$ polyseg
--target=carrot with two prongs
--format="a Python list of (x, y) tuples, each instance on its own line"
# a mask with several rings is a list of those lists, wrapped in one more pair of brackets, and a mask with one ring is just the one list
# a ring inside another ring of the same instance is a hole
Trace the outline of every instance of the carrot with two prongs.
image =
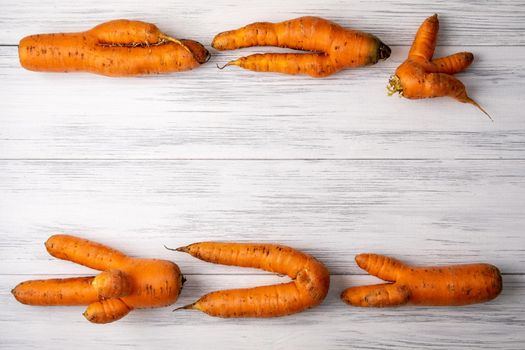
[(469, 52), (462, 52), (439, 58), (433, 59), (439, 27), (439, 22), (436, 14), (425, 20), (418, 30), (407, 58), (397, 69), (395, 73), (390, 79), (387, 88), (390, 96), (397, 92), (402, 96), (411, 99), (429, 98), (447, 96), (454, 98), (458, 101), (471, 104), (477, 107), (492, 120), (491, 116), (475, 101), (467, 95), (466, 89), (463, 83), (452, 75), (463, 71), (471, 64), (474, 58), (473, 54)]
[(56, 258), (67, 260), (95, 269), (104, 271), (95, 277), (89, 277), (43, 280), (35, 280), (22, 282), (13, 289), (12, 293), (19, 302), (30, 305), (89, 305), (83, 315), (90, 321), (96, 323), (108, 323), (124, 317), (129, 311), (139, 308), (148, 308), (168, 306), (175, 303), (179, 295), (184, 279), (177, 265), (169, 261), (164, 260), (131, 258), (116, 250), (94, 242), (68, 235), (54, 235), (47, 240), (45, 245), (49, 253)]
[(278, 53), (256, 54), (230, 61), (224, 67), (233, 65), (259, 72), (276, 72), (290, 74), (305, 74), (315, 77), (325, 77), (346, 68), (354, 68), (376, 63), (381, 59), (387, 59), (390, 55), (390, 48), (373, 35), (366, 33), (344, 28), (333, 22), (317, 17), (302, 17), (278, 23), (260, 22), (254, 23), (238, 29), (221, 33), (214, 38), (212, 45), (217, 50), (230, 50), (254, 46), (272, 46), (309, 51), (311, 53)]
[(439, 306), (446, 306), (463, 305), (486, 302), (495, 298), (499, 295), (502, 289), (502, 280), (500, 272), (495, 266), (487, 264), (471, 264), (431, 267), (417, 267), (406, 265), (395, 259), (380, 255), (372, 254), (359, 254), (355, 259), (358, 265), (371, 274), (392, 283), (348, 288), (342, 293), (341, 298), (347, 303), (354, 306), (371, 307), (384, 307), (408, 304)]
[(276, 273), (289, 276), (293, 281), (286, 283), (252, 288), (217, 291), (205, 295), (194, 303), (181, 308), (199, 310), (213, 316), (228, 318), (233, 317), (271, 317), (282, 316), (296, 313), (317, 305), (323, 301), (328, 291), (330, 280), (329, 272), (323, 264), (314, 258), (301, 252), (285, 246), (270, 244), (234, 243), (202, 242), (179, 248), (175, 250), (187, 253), (199, 259), (209, 262), (218, 264), (257, 268)]
[(58, 72), (89, 72), (109, 76), (130, 76), (148, 74), (157, 74), (189, 70), (197, 67), (209, 59), (209, 53), (200, 43), (191, 40), (175, 39), (161, 32), (157, 26), (146, 22), (125, 20), (113, 20), (99, 25), (86, 32), (72, 33), (39, 34), (26, 37), (21, 40), (19, 46), (19, 56), (22, 66), (27, 69), (35, 71)]

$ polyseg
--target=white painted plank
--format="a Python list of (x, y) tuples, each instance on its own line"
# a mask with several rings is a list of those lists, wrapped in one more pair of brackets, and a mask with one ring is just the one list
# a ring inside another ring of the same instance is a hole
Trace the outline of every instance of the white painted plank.
[(524, 209), (525, 201), (525, 161), (284, 161), (0, 161), (0, 273), (65, 273), (86, 273), (85, 269), (66, 262), (57, 261), (46, 254), (43, 243), (52, 233), (66, 232), (106, 243), (135, 256), (157, 257), (175, 260), (186, 273), (246, 273), (234, 268), (206, 264), (184, 254), (166, 251), (163, 244), (174, 247), (205, 240), (250, 241), (277, 242), (305, 250), (325, 262), (333, 274), (363, 273), (353, 262), (355, 254), (365, 252), (389, 254), (413, 263), (428, 264), (486, 261), (497, 265), (506, 273), (524, 273), (525, 260)]
[[(339, 293), (348, 286), (376, 283), (377, 279), (366, 276), (332, 276), (331, 289), (324, 303), (318, 307), (292, 316), (270, 319), (223, 319), (213, 318), (196, 311), (179, 311), (172, 313), (169, 308), (134, 311), (120, 321), (106, 325), (92, 325), (82, 317), (83, 307), (31, 307), (18, 304), (8, 291), (20, 281), (29, 278), (44, 278), (47, 276), (0, 276), (0, 337), (3, 349), (51, 349), (75, 347), (80, 349), (97, 347), (128, 348), (160, 348), (169, 345), (179, 348), (204, 349), (244, 349), (248, 347), (259, 349), (342, 349), (355, 348), (382, 349), (401, 348), (405, 349), (440, 348), (452, 349), (479, 348), (521, 349), (525, 340), (525, 308), (522, 301), (525, 297), (525, 276), (504, 276), (504, 290), (498, 298), (488, 303), (461, 307), (406, 307), (383, 309), (366, 309), (350, 307), (339, 301)], [(268, 276), (217, 276), (189, 276), (177, 306), (192, 302), (205, 293), (217, 289), (244, 287), (278, 282), (280, 278)]]
[(46, 32), (85, 30), (106, 20), (118, 18), (140, 19), (156, 23), (164, 30), (180, 37), (194, 38), (209, 43), (218, 32), (242, 26), (255, 21), (278, 21), (305, 15), (321, 16), (335, 21), (342, 25), (374, 33), (390, 45), (406, 45), (411, 42), (417, 28), (425, 18), (435, 13), (441, 16), (440, 41), (442, 45), (525, 45), (525, 40), (522, 34), (525, 29), (525, 8), (522, 0), (500, 1), (466, 1), (456, 0), (442, 2), (381, 0), (367, 1), (318, 0), (291, 1), (269, 0), (255, 0), (245, 3), (233, 0), (219, 0), (215, 1), (197, 0), (193, 2), (162, 0), (148, 6), (141, 2), (128, 0), (106, 1), (102, 0), (80, 1), (40, 0), (3, 0), (0, 16), (3, 29), (0, 33), (0, 44), (16, 44), (24, 35)]
[(2, 80), (2, 101), (0, 105), (0, 158), (112, 158), (403, 158), (525, 158), (525, 101), (521, 92), (525, 76), (525, 47), (456, 47), (441, 49), (443, 54), (471, 48), (480, 59), (461, 77), (471, 93), (495, 118), (494, 124), (472, 106), (459, 103), (451, 99), (438, 99), (414, 101), (387, 96), (385, 86), (389, 76), (406, 56), (407, 47), (395, 47), (392, 59), (367, 69), (349, 70), (325, 79), (254, 73), (234, 68), (220, 72), (215, 65), (235, 56), (218, 57), (195, 71), (165, 76), (129, 79), (112, 79), (84, 74), (50, 74), (29, 72), (20, 68), (15, 47), (0, 47), (0, 76)]

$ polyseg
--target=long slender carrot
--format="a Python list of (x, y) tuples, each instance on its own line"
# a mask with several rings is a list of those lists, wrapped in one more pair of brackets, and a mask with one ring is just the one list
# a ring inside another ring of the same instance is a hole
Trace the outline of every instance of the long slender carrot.
[(356, 261), (359, 266), (373, 275), (393, 283), (347, 288), (340, 297), (347, 303), (354, 306), (375, 307), (383, 307), (407, 304), (444, 306), (455, 305), (464, 305), (485, 302), (497, 297), (502, 289), (502, 281), (500, 272), (495, 266), (487, 264), (472, 264), (430, 267), (416, 267), (406, 265), (395, 259), (380, 255), (370, 254), (361, 254), (356, 257)]
[(213, 316), (224, 317), (272, 317), (292, 314), (317, 305), (323, 301), (328, 291), (330, 280), (329, 272), (324, 265), (314, 258), (306, 254), (285, 246), (270, 244), (202, 242), (175, 249), (187, 253), (197, 258), (205, 261), (219, 264), (258, 268), (268, 271), (289, 276), (293, 280), (287, 283), (243, 289), (226, 290), (209, 293), (202, 297), (194, 303), (182, 308), (186, 309), (196, 309)]
[(475, 101), (468, 96), (464, 84), (452, 75), (461, 72), (471, 64), (474, 58), (473, 54), (469, 52), (462, 52), (440, 58), (433, 59), (439, 27), (438, 15), (436, 14), (424, 20), (417, 32), (407, 58), (396, 70), (395, 74), (390, 79), (387, 88), (390, 96), (397, 92), (402, 96), (411, 99), (429, 98), (447, 96), (451, 97), (461, 102), (471, 104), (477, 107), (492, 120), (491, 116)]
[(390, 48), (373, 35), (366, 33), (343, 28), (337, 24), (319, 17), (302, 17), (278, 23), (261, 22), (253, 23), (238, 29), (221, 33), (214, 38), (212, 46), (219, 50), (229, 50), (254, 46), (275, 46), (301, 50), (311, 51), (311, 53), (283, 53), (257, 54), (244, 57), (228, 62), (225, 66), (235, 65), (250, 70), (262, 72), (276, 72), (290, 74), (305, 74), (315, 77), (324, 77), (346, 68), (354, 68), (376, 63), (381, 59), (387, 59), (390, 55)]
[(20, 303), (31, 305), (89, 305), (84, 315), (91, 322), (100, 323), (108, 323), (125, 316), (129, 311), (138, 308), (146, 308), (167, 306), (173, 304), (178, 298), (184, 279), (177, 265), (169, 261), (163, 260), (131, 258), (116, 250), (94, 242), (68, 235), (56, 235), (49, 238), (45, 245), (49, 253), (57, 258), (71, 261), (85, 266), (104, 271), (95, 277), (27, 281), (19, 284), (11, 292)]
[(19, 58), (23, 67), (30, 70), (52, 72), (74, 72), (81, 71), (110, 76), (128, 76), (174, 72), (192, 69), (207, 61), (209, 53), (200, 43), (189, 40), (181, 40), (173, 38), (163, 33), (153, 24), (138, 21), (120, 20), (114, 20), (97, 26), (88, 31), (76, 33), (64, 33), (31, 35), (22, 39), (19, 44)]

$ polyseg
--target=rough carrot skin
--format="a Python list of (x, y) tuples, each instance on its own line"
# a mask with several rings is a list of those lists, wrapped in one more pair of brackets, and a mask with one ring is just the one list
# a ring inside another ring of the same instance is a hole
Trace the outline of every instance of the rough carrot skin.
[(290, 74), (305, 74), (315, 77), (325, 77), (346, 68), (354, 68), (376, 63), (381, 59), (387, 59), (390, 55), (390, 48), (383, 43), (376, 37), (370, 34), (344, 28), (333, 22), (317, 17), (302, 17), (278, 23), (260, 22), (254, 23), (238, 29), (221, 33), (214, 38), (212, 46), (219, 50), (229, 50), (255, 46), (274, 46), (301, 50), (312, 51), (312, 53), (258, 54), (244, 57), (230, 62), (226, 65), (236, 65), (246, 69), (262, 72), (276, 72)]
[(130, 258), (118, 251), (114, 249), (101, 244), (69, 235), (53, 235), (45, 242), (45, 246), (49, 254), (56, 258), (63, 260), (67, 260), (97, 270), (107, 270), (114, 267), (127, 264)]
[(101, 24), (88, 31), (76, 33), (63, 33), (31, 35), (22, 39), (19, 44), (19, 58), (22, 66), (28, 70), (52, 72), (87, 72), (109, 76), (130, 76), (148, 74), (156, 74), (188, 70), (197, 67), (209, 58), (209, 53), (200, 43), (189, 40), (178, 40), (170, 37), (163, 33), (153, 24), (138, 21), (116, 20)]
[(46, 246), (50, 254), (58, 258), (71, 261), (85, 266), (104, 271), (96, 277), (28, 281), (22, 282), (11, 291), (16, 299), (22, 303), (32, 305), (89, 305), (85, 315), (91, 322), (102, 323), (111, 322), (126, 315), (129, 311), (138, 308), (148, 308), (168, 306), (176, 302), (182, 287), (183, 278), (177, 265), (169, 261), (164, 260), (131, 258), (116, 250), (94, 242), (68, 235), (54, 235), (47, 240)]
[(325, 266), (313, 257), (285, 246), (270, 244), (234, 243), (203, 242), (176, 249), (205, 261), (218, 264), (257, 268), (289, 276), (293, 280), (288, 283), (250, 288), (219, 291), (207, 294), (194, 303), (185, 307), (199, 310), (213, 316), (228, 318), (229, 317), (274, 317), (292, 314), (320, 304), (324, 300), (329, 288), (330, 278), (329, 273)]
[(140, 21), (134, 21), (123, 19), (106, 22), (101, 24), (89, 30), (89, 34), (97, 38), (99, 43), (108, 44), (119, 44), (124, 45), (132, 43), (146, 43), (153, 44), (162, 41), (161, 32), (157, 26), (153, 24)]
[(439, 306), (454, 306), (485, 302), (496, 298), (502, 290), (502, 280), (500, 272), (495, 266), (487, 264), (472, 264), (431, 267), (415, 267), (406, 265), (394, 259), (379, 255), (371, 254), (361, 254), (356, 257), (356, 261), (359, 266), (373, 275), (393, 283), (347, 288), (340, 297), (347, 303), (354, 306), (371, 307), (383, 307), (407, 304)]
[(418, 29), (414, 40), (409, 52), (409, 57), (418, 57), (422, 58), (426, 60), (431, 60), (434, 53), (437, 42), (437, 37), (439, 29), (439, 23), (437, 14), (434, 15), (426, 19)]
[(432, 63), (434, 66), (433, 70), (440, 73), (451, 74), (455, 74), (460, 72), (466, 69), (473, 61), (474, 57), (472, 53), (468, 52), (461, 52), (444, 57), (433, 59)]
[(68, 306), (77, 305), (86, 305), (99, 300), (99, 297), (96, 288), (93, 288), (92, 283), (95, 277), (83, 277), (79, 278), (56, 279), (40, 280), (36, 280), (26, 281), (19, 284), (11, 291), (14, 296), (20, 303), (31, 305), (39, 305), (43, 306), (64, 305)]
[(489, 114), (475, 101), (468, 96), (464, 84), (452, 75), (463, 71), (473, 62), (474, 56), (469, 52), (462, 52), (440, 58), (433, 59), (439, 27), (438, 16), (435, 14), (424, 21), (417, 32), (407, 58), (396, 70), (395, 75), (391, 77), (387, 88), (390, 95), (397, 92), (402, 96), (411, 99), (416, 99), (449, 96), (461, 102), (471, 104), (477, 107), (490, 118)]
[(131, 285), (128, 277), (121, 270), (113, 270), (109, 271), (105, 271), (95, 277), (88, 277), (61, 279), (40, 280), (21, 282), (12, 292), (18, 301), (25, 304), (36, 305), (84, 305), (92, 303), (102, 298), (116, 298), (129, 295), (131, 291)]
[(100, 324), (113, 322), (123, 317), (129, 313), (131, 309), (125, 302), (120, 299), (114, 299), (108, 299), (102, 300), (89, 304), (86, 310), (83, 314), (85, 318), (91, 322)]
[(120, 270), (111, 269), (103, 272), (96, 276), (92, 282), (92, 286), (96, 289), (99, 296), (105, 298), (114, 298), (126, 296), (130, 294), (132, 290), (131, 281), (128, 275)]

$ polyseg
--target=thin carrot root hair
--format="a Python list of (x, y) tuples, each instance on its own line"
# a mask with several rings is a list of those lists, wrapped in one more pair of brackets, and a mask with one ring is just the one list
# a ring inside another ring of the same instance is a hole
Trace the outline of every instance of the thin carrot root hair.
[(229, 66), (238, 65), (237, 62), (239, 60), (232, 60), (221, 66), (218, 64), (216, 64), (216, 65), (219, 70), (223, 70), (225, 68)]
[(173, 310), (171, 311), (185, 310), (194, 309), (195, 305), (195, 303), (190, 303), (192, 304), (188, 304), (181, 307), (176, 308)]
[(169, 42), (173, 42), (181, 46), (186, 49), (186, 51), (193, 55), (193, 54), (189, 48), (180, 40), (170, 36), (162, 32), (160, 34), (159, 32), (159, 37), (164, 40)]
[(471, 98), (467, 96), (466, 97), (465, 102), (471, 104), (475, 106), (479, 109), (493, 122), (495, 122), (494, 121), (490, 114), (483, 108), (477, 102)]

